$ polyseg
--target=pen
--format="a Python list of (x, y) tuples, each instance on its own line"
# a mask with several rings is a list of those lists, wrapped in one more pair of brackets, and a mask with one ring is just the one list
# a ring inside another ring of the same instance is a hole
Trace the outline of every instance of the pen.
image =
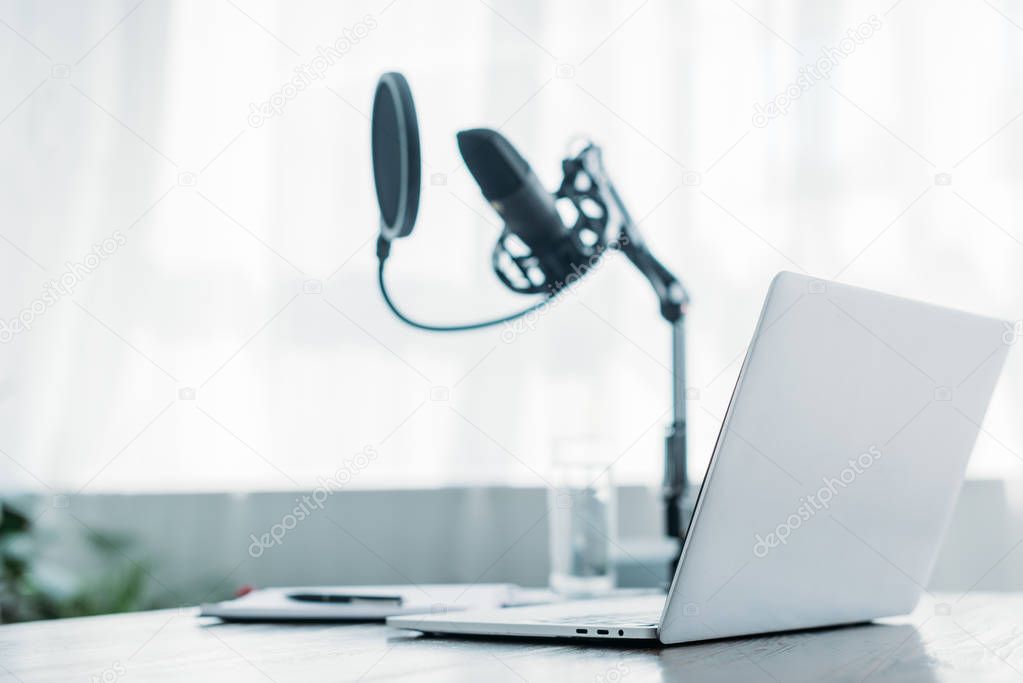
[(338, 604), (357, 604), (363, 602), (373, 604), (392, 604), (398, 606), (402, 605), (402, 597), (390, 595), (369, 595), (339, 594), (325, 593), (321, 594), (311, 593), (297, 593), (288, 595), (289, 599), (305, 602), (316, 602)]

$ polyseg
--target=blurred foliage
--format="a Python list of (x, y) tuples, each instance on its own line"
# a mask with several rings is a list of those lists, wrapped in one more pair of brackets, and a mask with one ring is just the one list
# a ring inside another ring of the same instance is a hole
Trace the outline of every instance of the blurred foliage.
[(137, 610), (149, 607), (143, 600), (148, 570), (146, 564), (130, 558), (131, 539), (125, 536), (89, 531), (84, 536), (88, 550), (92, 556), (86, 564), (97, 567), (96, 576), (86, 576), (45, 559), (43, 551), (51, 539), (34, 526), (31, 519), (13, 506), (5, 502), (0, 504), (0, 623), (92, 615)]

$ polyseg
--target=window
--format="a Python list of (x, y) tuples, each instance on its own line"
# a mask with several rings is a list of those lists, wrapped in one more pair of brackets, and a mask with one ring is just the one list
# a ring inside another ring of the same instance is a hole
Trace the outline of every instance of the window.
[[(1, 101), (5, 220), (0, 256), (8, 284), (0, 294), (2, 318), (30, 321), (4, 344), (0, 477), (6, 486), (68, 490), (275, 489), (314, 485), (368, 447), (378, 455), (352, 479), (352, 487), (391, 487), (486, 483), (536, 484), (556, 437), (586, 432), (605, 435), (621, 481), (658, 483), (669, 405), (669, 331), (645, 282), (622, 260), (613, 260), (532, 327), (503, 339), (501, 330), (437, 336), (405, 328), (386, 311), (375, 288), (376, 211), (369, 165), (368, 115), (375, 78), (386, 69), (405, 71), (416, 95), (425, 163), (420, 219), (414, 236), (394, 246), (387, 275), (399, 304), (422, 319), (458, 321), (489, 317), (529, 303), (503, 289), (488, 267), (499, 223), (460, 162), (453, 133), (465, 127), (497, 126), (520, 148), (549, 187), (557, 185), (562, 151), (573, 134), (590, 133), (604, 148), (608, 167), (657, 254), (684, 279), (693, 296), (689, 353), (692, 473), (702, 474), (768, 283), (777, 270), (796, 270), (1007, 318), (1021, 316), (1023, 246), (1018, 181), (1019, 44), (1017, 30), (990, 8), (868, 7), (853, 3), (784, 8), (762, 3), (461, 3), (448, 7), (400, 1), (291, 6), (255, 2), (188, 5), (116, 3), (97, 13), (75, 6), (58, 18), (29, 4), (10, 12), (0, 45), (10, 68)], [(1019, 387), (1003, 378), (970, 467), (977, 476), (1017, 474), (1022, 446)], [(1004, 377), (1019, 377), (1022, 358), (1015, 354)], [(831, 75), (805, 77), (823, 58)]]

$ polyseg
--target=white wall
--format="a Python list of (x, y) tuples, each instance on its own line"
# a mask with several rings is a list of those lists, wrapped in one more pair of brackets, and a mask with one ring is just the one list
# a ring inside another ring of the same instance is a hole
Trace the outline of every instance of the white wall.
[[(67, 507), (53, 507), (50, 499), (35, 499), (33, 506), (47, 524), (57, 533), (51, 555), (58, 563), (86, 573), (94, 568), (82, 565), (78, 538), (84, 528), (122, 532), (139, 539), (131, 557), (152, 562), (150, 594), (169, 604), (188, 604), (228, 597), (237, 586), (455, 582), (511, 582), (533, 586), (546, 586), (548, 527), (543, 516), (547, 494), (541, 489), (496, 488), (450, 488), (424, 491), (349, 491), (337, 494), (257, 558), (249, 555), (250, 534), (262, 535), (295, 505), (296, 493), (120, 495), (86, 495), (69, 498)], [(1017, 548), (1023, 528), (1010, 522), (1001, 482), (969, 481), (965, 486), (929, 588), (950, 591), (1023, 589), (1023, 551)], [(654, 490), (629, 486), (620, 492), (620, 531), (623, 539), (650, 538), (660, 528), (660, 507)], [(654, 566), (633, 575), (647, 577), (661, 568)]]

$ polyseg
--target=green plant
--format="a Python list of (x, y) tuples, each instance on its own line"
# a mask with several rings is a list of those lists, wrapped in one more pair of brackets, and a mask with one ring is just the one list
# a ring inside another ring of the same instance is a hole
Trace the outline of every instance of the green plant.
[(127, 536), (89, 531), (85, 533), (86, 547), (96, 571), (92, 573), (74, 572), (46, 558), (44, 551), (50, 540), (46, 534), (34, 527), (31, 518), (10, 504), (3, 501), (0, 505), (0, 623), (100, 614), (145, 609), (144, 596), (148, 576), (146, 564), (129, 558), (128, 551), (134, 543)]

